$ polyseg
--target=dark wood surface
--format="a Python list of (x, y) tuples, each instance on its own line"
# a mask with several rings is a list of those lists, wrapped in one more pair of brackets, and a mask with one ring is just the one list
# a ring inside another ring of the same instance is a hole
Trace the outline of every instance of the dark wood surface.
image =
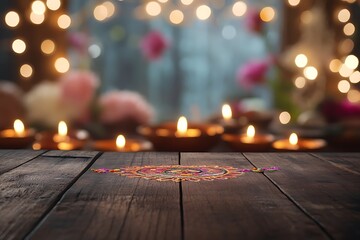
[[(54, 151), (0, 150), (0, 239), (188, 239), (360, 239), (360, 153), (159, 153), (155, 152), (139, 153), (109, 153), (78, 151)], [(133, 165), (179, 165), (213, 165), (243, 168), (279, 166), (281, 170), (276, 172), (254, 173), (246, 173), (235, 179), (194, 182), (161, 182), (120, 176), (116, 174), (99, 174), (91, 172), (90, 168), (116, 168)]]

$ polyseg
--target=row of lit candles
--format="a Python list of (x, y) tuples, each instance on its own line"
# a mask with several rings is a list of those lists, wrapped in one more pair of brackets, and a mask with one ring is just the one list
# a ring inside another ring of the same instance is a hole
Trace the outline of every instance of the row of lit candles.
[[(299, 140), (296, 133), (292, 133), (288, 139), (282, 139), (275, 141), (275, 138), (269, 134), (256, 134), (255, 126), (249, 125), (245, 134), (224, 134), (222, 139), (232, 145), (236, 150), (247, 151), (267, 150), (271, 147), (279, 150), (309, 150), (321, 148), (325, 146), (325, 141), (319, 139)], [(174, 147), (167, 150), (173, 150), (180, 149), (189, 142), (190, 146), (190, 150), (197, 150), (197, 145), (215, 136), (223, 134), (218, 127), (214, 128), (209, 127), (204, 130), (197, 128), (189, 128), (186, 118), (182, 116), (178, 119), (175, 131), (165, 126), (161, 126), (154, 128), (154, 132), (153, 136), (165, 140), (161, 144), (165, 145), (173, 143)], [(58, 132), (52, 135), (50, 139), (36, 140), (32, 145), (33, 149), (37, 150), (45, 148), (64, 150), (70, 150), (82, 148), (83, 146), (79, 140), (68, 135), (68, 129), (65, 121), (60, 121), (58, 125)], [(97, 150), (114, 151), (142, 151), (151, 149), (151, 145), (149, 142), (132, 139), (127, 140), (123, 135), (119, 134), (115, 140), (102, 140), (96, 141), (91, 147)], [(34, 132), (30, 130), (26, 130), (24, 125), (21, 120), (17, 119), (14, 123), (14, 129), (8, 129), (0, 132), (0, 140), (8, 140), (19, 147), (24, 147), (32, 143), (35, 139)], [(156, 147), (166, 149), (166, 146), (162, 146), (156, 145), (156, 139), (152, 138), (149, 134), (142, 134), (146, 137), (149, 137)], [(203, 151), (207, 149), (199, 149)]]

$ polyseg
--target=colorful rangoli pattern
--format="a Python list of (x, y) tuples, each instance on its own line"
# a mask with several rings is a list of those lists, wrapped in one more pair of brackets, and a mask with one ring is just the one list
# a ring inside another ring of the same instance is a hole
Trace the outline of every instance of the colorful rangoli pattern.
[(194, 166), (172, 165), (162, 165), (160, 166), (130, 166), (117, 169), (108, 169), (104, 168), (96, 169), (91, 170), (97, 173), (115, 173), (124, 176), (132, 178), (141, 178), (150, 180), (165, 181), (172, 181), (176, 182), (187, 181), (198, 182), (202, 180), (207, 181), (212, 181), (216, 179), (224, 180), (238, 177), (247, 172), (254, 172), (275, 171), (280, 169), (278, 167), (264, 168), (242, 169), (232, 167), (228, 166)]

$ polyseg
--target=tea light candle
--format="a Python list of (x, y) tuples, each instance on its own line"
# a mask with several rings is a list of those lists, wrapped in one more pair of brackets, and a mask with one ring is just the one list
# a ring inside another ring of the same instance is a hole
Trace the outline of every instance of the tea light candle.
[(23, 148), (29, 146), (34, 140), (34, 131), (30, 129), (26, 130), (24, 125), (22, 121), (18, 119), (16, 119), (13, 125), (13, 129), (7, 129), (0, 132), (0, 148)]
[(150, 140), (153, 144), (156, 150), (173, 151), (203, 151), (207, 150), (213, 146), (219, 139), (221, 133), (223, 133), (223, 129), (220, 125), (214, 124), (188, 124), (187, 120), (183, 115), (178, 119), (177, 124), (173, 123), (166, 123), (155, 126), (142, 126), (138, 128), (139, 133)]
[(58, 131), (56, 134), (46, 133), (39, 134), (39, 138), (33, 145), (33, 150), (44, 149), (65, 150), (73, 150), (82, 148), (83, 144), (82, 142), (75, 138), (69, 136), (68, 133), (68, 129), (67, 125), (64, 121), (60, 121), (58, 124)]
[(278, 140), (273, 143), (273, 148), (277, 149), (278, 150), (286, 150), (295, 151), (300, 150), (298, 151), (315, 150), (320, 149), (326, 146), (326, 142), (324, 140), (320, 139), (299, 139), (296, 133), (291, 133), (288, 139), (282, 139)]
[(270, 149), (271, 145), (274, 140), (273, 136), (269, 134), (256, 134), (256, 131), (254, 126), (253, 125), (249, 125), (247, 129), (246, 134), (224, 134), (223, 136), (223, 140), (229, 144), (232, 148), (238, 151), (266, 151)]
[(219, 120), (219, 122), (223, 127), (225, 132), (228, 133), (232, 133), (237, 132), (243, 125), (244, 127), (244, 121), (246, 121), (246, 119), (245, 118), (241, 118), (242, 121), (239, 120), (241, 119), (234, 119), (230, 105), (226, 104), (225, 103), (222, 107), (222, 119)]
[(123, 134), (122, 136), (121, 134), (117, 136), (116, 140), (101, 140), (95, 141), (95, 142), (92, 147), (97, 150), (102, 151), (110, 151), (127, 152), (131, 152), (148, 151), (152, 149), (152, 144), (149, 142), (144, 140), (132, 139), (126, 139)]

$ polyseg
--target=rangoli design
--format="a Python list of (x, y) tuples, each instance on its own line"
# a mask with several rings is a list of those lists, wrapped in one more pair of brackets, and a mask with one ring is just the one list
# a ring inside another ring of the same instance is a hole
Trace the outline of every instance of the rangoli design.
[(96, 169), (92, 169), (93, 172), (100, 173), (114, 173), (119, 175), (128, 177), (133, 178), (141, 178), (150, 180), (165, 181), (172, 181), (176, 182), (187, 181), (198, 182), (202, 180), (207, 181), (212, 181), (217, 179), (224, 180), (233, 178), (237, 178), (246, 172), (255, 172), (260, 173), (266, 171), (275, 171), (280, 169), (277, 167), (264, 168), (242, 169), (236, 168), (228, 166), (195, 166), (173, 165), (163, 165), (159, 166), (130, 166), (117, 169), (110, 169), (104, 168)]

